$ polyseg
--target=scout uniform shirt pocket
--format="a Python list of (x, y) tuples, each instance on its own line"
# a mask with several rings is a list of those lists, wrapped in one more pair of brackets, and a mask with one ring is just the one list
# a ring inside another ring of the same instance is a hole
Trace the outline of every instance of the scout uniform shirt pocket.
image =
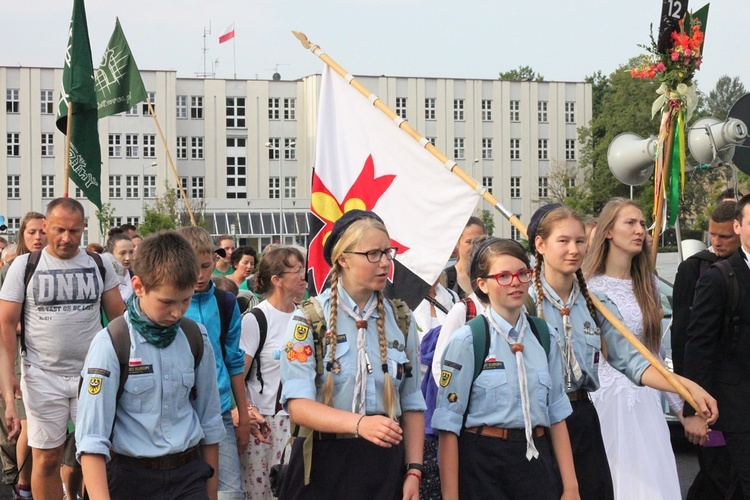
[(501, 361), (489, 360), (484, 363), (484, 368), (475, 381), (475, 389), (476, 393), (471, 398), (471, 406), (477, 405), (476, 410), (472, 408), (471, 411), (487, 412), (491, 412), (495, 410), (499, 404), (503, 404), (507, 405), (511, 400), (509, 392), (507, 377), (504, 363)]
[(405, 366), (408, 361), (407, 355), (404, 351), (404, 344), (397, 341), (390, 341), (387, 350), (387, 355), (388, 371), (392, 381), (395, 390), (398, 391), (406, 375), (405, 372)]
[(181, 383), (179, 387), (179, 398), (177, 403), (178, 408), (182, 408), (189, 400), (193, 399), (189, 397), (192, 390), (195, 384), (195, 371), (187, 371), (182, 373), (182, 378)]
[(539, 371), (538, 374), (539, 383), (539, 387), (537, 393), (539, 403), (542, 409), (546, 409), (549, 405), (549, 396), (552, 385), (552, 381), (549, 372), (545, 371)]
[[(355, 376), (356, 372), (355, 369), (357, 361), (355, 353), (349, 354), (350, 346), (345, 334), (338, 334), (335, 353), (332, 370), (333, 375), (334, 385), (338, 386), (346, 381), (349, 376)], [(325, 351), (325, 355), (322, 361), (324, 366), (330, 361), (330, 355), (331, 345), (328, 344)]]
[(599, 363), (600, 359), (601, 343), (601, 337), (597, 334), (584, 334), (586, 345), (586, 363), (589, 367)]
[(120, 403), (126, 411), (136, 413), (142, 413), (151, 411), (154, 406), (156, 397), (155, 390), (155, 383), (153, 371), (149, 373), (136, 374), (130, 373), (124, 387), (123, 394), (121, 398)]

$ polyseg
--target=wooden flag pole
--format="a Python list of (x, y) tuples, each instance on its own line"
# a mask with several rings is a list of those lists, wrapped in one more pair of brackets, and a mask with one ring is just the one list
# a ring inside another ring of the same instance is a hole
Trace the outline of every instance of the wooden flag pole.
[(166, 152), (167, 159), (177, 183), (181, 196), (193, 226), (197, 226), (195, 218), (191, 208), (185, 191), (180, 180), (177, 170), (174, 164), (167, 144), (150, 99), (147, 94), (147, 99), (146, 99), (149, 110), (155, 122), (158, 134)]
[(69, 197), (69, 177), (70, 159), (71, 137), (71, 127), (73, 111), (73, 103), (68, 101), (68, 108), (66, 126), (65, 158), (65, 163), (63, 181), (63, 197)]
[[(365, 97), (376, 107), (384, 113), (423, 147), (436, 157), (446, 168), (459, 177), (501, 213), (526, 237), (527, 233), (525, 225), (515, 215), (474, 179), (460, 168), (455, 162), (447, 157), (422, 136), (351, 75), (327, 55), (322, 50), (318, 45), (311, 44), (304, 33), (292, 31), (295, 37), (302, 43), (303, 47), (310, 50)], [(591, 300), (597, 309), (638, 351), (667, 381), (678, 393), (681, 397), (693, 407), (699, 415), (703, 414), (698, 405), (690, 393), (685, 387), (640, 341), (595, 295), (591, 294)]]
[[(661, 172), (656, 172), (661, 175), (660, 182), (655, 183), (659, 191), (655, 193), (656, 204), (655, 205), (655, 221), (652, 236), (653, 240), (652, 249), (652, 257), (655, 266), (659, 246), (658, 241), (663, 223), (666, 192), (665, 192), (668, 179), (672, 154), (674, 143), (674, 135), (676, 124), (676, 120), (671, 120), (667, 127), (667, 133), (666, 148), (663, 152), (663, 162)], [(682, 244), (678, 241), (678, 246)]]

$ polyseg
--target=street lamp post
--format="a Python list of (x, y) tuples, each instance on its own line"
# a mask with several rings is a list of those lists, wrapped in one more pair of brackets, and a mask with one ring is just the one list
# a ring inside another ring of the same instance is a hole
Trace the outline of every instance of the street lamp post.
[[(280, 225), (279, 229), (280, 233), (280, 238), (279, 243), (283, 245), (284, 232), (284, 228), (283, 197), (283, 158), (286, 151), (290, 151), (296, 146), (296, 142), (292, 141), (283, 148), (283, 153), (280, 147), (279, 154), (279, 176), (278, 180), (279, 210)], [(270, 141), (265, 143), (265, 146), (270, 149), (272, 147), (272, 143)]]

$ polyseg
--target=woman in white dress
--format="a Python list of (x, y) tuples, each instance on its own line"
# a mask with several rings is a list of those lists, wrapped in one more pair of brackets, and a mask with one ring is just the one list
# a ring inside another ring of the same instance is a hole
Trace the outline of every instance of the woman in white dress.
[[(679, 500), (681, 496), (674, 455), (671, 447), (669, 430), (665, 421), (658, 391), (648, 387), (637, 386), (609, 365), (605, 360), (601, 360), (599, 369), (600, 389), (590, 394), (600, 418), (603, 438), (612, 476), (616, 499), (648, 499)], [(596, 233), (583, 265), (590, 290), (603, 293), (617, 306), (625, 324), (652, 352), (658, 355), (661, 341), (661, 303), (643, 214), (636, 203), (620, 198), (609, 201), (602, 211)], [(682, 402), (677, 395), (665, 393), (672, 408), (682, 421)]]

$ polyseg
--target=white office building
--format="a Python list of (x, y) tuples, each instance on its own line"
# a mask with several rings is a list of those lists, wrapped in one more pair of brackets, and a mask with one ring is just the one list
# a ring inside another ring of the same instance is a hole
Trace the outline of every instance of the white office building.
[[(213, 234), (235, 234), (239, 242), (261, 246), (274, 241), (305, 243), (309, 227), (310, 185), (314, 156), (320, 75), (311, 75), (298, 80), (233, 80), (178, 78), (174, 71), (141, 71), (179, 177), (192, 205), (202, 211)], [(410, 77), (363, 77), (357, 78), (430, 141), (525, 221), (550, 194), (553, 171), (564, 169), (573, 173), (580, 153), (576, 130), (591, 120), (591, 84), (578, 82), (521, 82)], [(62, 72), (61, 68), (0, 67), (0, 87), (5, 89), (6, 105), (0, 109), (0, 140), (5, 140), (6, 154), (0, 154), (0, 192), (8, 195), (0, 200), (0, 215), (5, 215), (10, 235), (17, 230), (22, 216), (30, 210), (43, 212), (49, 200), (63, 194), (65, 136), (54, 126)], [(166, 182), (177, 185), (157, 130), (145, 102), (124, 113), (98, 121), (102, 155), (102, 200), (113, 205), (116, 224), (141, 222), (144, 206), (163, 194)], [(89, 223), (85, 241), (102, 241), (94, 206), (82, 199), (80, 191), (71, 182), (70, 195), (84, 201)], [(518, 238), (520, 234), (497, 213), (495, 235)], [(568, 175), (570, 184), (581, 181), (574, 175)], [(477, 210), (491, 208), (484, 202), (478, 203)]]

